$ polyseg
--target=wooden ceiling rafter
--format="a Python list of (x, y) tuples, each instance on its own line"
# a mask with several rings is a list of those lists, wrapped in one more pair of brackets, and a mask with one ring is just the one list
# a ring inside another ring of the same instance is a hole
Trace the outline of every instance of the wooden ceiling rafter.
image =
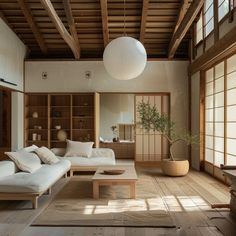
[(109, 42), (109, 36), (108, 19), (108, 13), (107, 4), (107, 0), (100, 0), (101, 12), (102, 22), (103, 38), (104, 44), (104, 48), (106, 47)]
[(179, 13), (177, 19), (175, 27), (174, 32), (175, 33), (184, 17), (188, 9), (188, 0), (182, 0), (182, 2)]
[[(34, 20), (43, 38), (48, 50), (46, 58), (75, 58), (79, 58), (78, 53), (80, 48), (80, 58), (102, 58), (104, 47), (112, 40), (124, 34), (124, 0), (68, 0), (71, 12), (71, 20), (68, 16), (68, 11), (64, 5), (62, 0), (50, 0), (53, 6), (58, 17), (61, 21), (57, 27), (50, 14), (41, 1), (49, 2), (49, 0), (24, 0), (28, 5)], [(126, 26), (126, 31), (128, 35), (142, 41), (147, 49), (148, 58), (163, 58), (168, 56), (168, 49), (174, 29), (176, 25), (179, 12), (183, 0), (170, 0), (166, 1), (162, 0), (127, 0), (125, 6), (126, 12), (125, 16)], [(45, 58), (45, 54), (43, 54), (23, 13), (17, 0), (0, 0), (0, 8), (11, 28), (20, 38), (30, 50), (29, 58)], [(175, 58), (187, 58), (189, 41), (191, 37), (188, 32), (182, 41), (175, 54)], [(143, 4), (148, 2), (147, 13)], [(75, 45), (78, 37), (79, 44)], [(70, 25), (75, 25), (74, 30)], [(63, 32), (65, 27), (67, 33)], [(60, 28), (62, 23), (64, 28)], [(187, 2), (191, 4), (191, 0)], [(76, 31), (77, 37), (75, 35)]]
[(204, 0), (193, 0), (193, 1), (188, 9), (181, 22), (179, 22), (179, 25), (176, 30), (173, 34), (172, 38), (169, 45), (168, 58), (171, 59), (173, 58), (175, 53), (179, 46), (182, 40), (191, 26), (193, 22), (197, 16), (203, 6)]
[(140, 35), (139, 39), (142, 44), (144, 44), (145, 37), (146, 25), (148, 12), (149, 0), (143, 0), (142, 12), (141, 21), (140, 31)]
[[(72, 12), (71, 6), (70, 4), (70, 0), (63, 0), (63, 4), (66, 15), (66, 17), (69, 28), (71, 35), (74, 40), (75, 43), (77, 47), (78, 52), (78, 56), (77, 54), (75, 55), (76, 59), (79, 59), (80, 57), (80, 45), (78, 37), (78, 35), (74, 19)], [(76, 57), (77, 55), (78, 57), (78, 58)]]
[(24, 15), (27, 22), (28, 22), (29, 26), (30, 27), (37, 42), (42, 52), (46, 55), (48, 50), (43, 37), (31, 13), (31, 11), (26, 1), (24, 0), (17, 0), (18, 3)]
[(73, 36), (69, 33), (58, 15), (52, 4), (50, 0), (40, 0), (45, 9), (48, 13), (50, 17), (54, 24), (61, 36), (65, 41), (68, 45), (72, 51), (76, 60), (80, 59), (80, 49), (79, 45), (75, 40)]

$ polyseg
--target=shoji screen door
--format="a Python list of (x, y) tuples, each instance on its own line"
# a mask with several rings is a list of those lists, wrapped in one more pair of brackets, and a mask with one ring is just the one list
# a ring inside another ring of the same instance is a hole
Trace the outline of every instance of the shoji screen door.
[(219, 171), (220, 164), (232, 165), (236, 165), (236, 55), (235, 55), (220, 63), (206, 71), (205, 86), (206, 84), (205, 95), (205, 170), (218, 178), (224, 179), (220, 170)]
[[(135, 135), (136, 139), (135, 140), (136, 145), (135, 154), (135, 161), (140, 162), (156, 161), (160, 161), (162, 157), (163, 158), (168, 157), (169, 153), (168, 148), (168, 143), (166, 139), (156, 132), (152, 131), (148, 132), (141, 128), (137, 126), (136, 125)], [(159, 111), (166, 114), (170, 115), (170, 94), (168, 93), (162, 93), (158, 94), (150, 94), (136, 95), (135, 98), (135, 104), (136, 108), (139, 103), (143, 100), (144, 102), (148, 102), (152, 105), (154, 105), (155, 104)], [(135, 112), (136, 113), (135, 118), (137, 123), (139, 121), (139, 117), (137, 112), (137, 108)]]

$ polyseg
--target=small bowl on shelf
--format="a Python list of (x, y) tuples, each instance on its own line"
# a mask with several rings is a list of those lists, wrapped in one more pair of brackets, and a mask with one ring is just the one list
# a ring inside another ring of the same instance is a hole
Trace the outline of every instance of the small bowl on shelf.
[(55, 129), (60, 130), (61, 128), (61, 126), (60, 125), (56, 125), (55, 128)]

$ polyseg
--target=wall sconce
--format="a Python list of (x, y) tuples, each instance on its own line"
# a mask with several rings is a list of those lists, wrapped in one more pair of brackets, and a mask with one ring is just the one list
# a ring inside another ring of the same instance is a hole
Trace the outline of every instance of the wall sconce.
[(47, 78), (47, 72), (42, 72), (42, 79), (46, 80)]
[(91, 71), (85, 71), (85, 78), (87, 79), (91, 79), (92, 74)]

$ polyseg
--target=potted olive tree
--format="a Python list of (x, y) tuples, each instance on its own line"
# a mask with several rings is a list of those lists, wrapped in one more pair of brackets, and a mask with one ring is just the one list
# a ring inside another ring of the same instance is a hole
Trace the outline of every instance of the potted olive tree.
[(142, 101), (137, 105), (137, 110), (139, 117), (139, 122), (136, 123), (139, 125), (148, 132), (148, 131), (152, 130), (157, 132), (167, 139), (169, 144), (169, 159), (162, 159), (161, 164), (161, 168), (164, 174), (171, 176), (183, 176), (187, 174), (189, 169), (189, 164), (188, 160), (179, 160), (175, 159), (173, 152), (173, 146), (177, 143), (181, 141), (185, 142), (187, 145), (199, 143), (198, 136), (189, 135), (191, 134), (187, 131), (183, 132), (177, 132), (176, 126), (174, 122), (169, 119), (168, 115), (160, 113), (155, 105), (151, 105), (150, 103)]

